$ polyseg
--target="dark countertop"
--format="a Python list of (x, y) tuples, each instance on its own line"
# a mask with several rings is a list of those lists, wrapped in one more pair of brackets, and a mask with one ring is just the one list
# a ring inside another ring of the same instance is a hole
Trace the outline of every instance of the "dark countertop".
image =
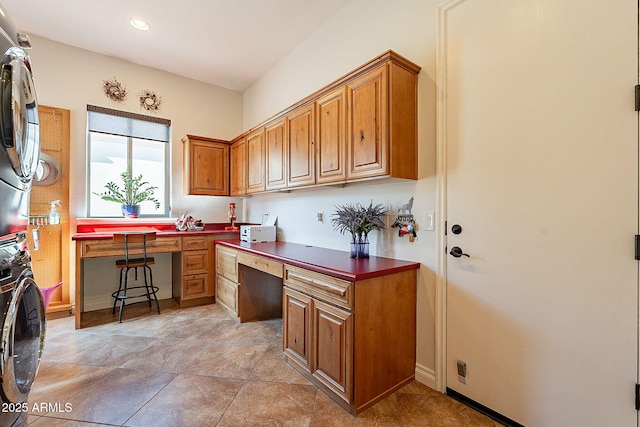
[(357, 281), (420, 268), (420, 263), (373, 256), (367, 259), (351, 259), (349, 252), (293, 243), (281, 242), (253, 243), (243, 242), (239, 240), (221, 240), (215, 242), (216, 244), (244, 251), (288, 264), (349, 281)]

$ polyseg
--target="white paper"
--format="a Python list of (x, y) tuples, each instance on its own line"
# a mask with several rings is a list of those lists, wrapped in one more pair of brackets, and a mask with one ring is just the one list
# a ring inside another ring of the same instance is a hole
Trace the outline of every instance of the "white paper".
[(261, 225), (271, 226), (275, 226), (275, 224), (277, 220), (277, 216), (273, 216), (266, 214), (263, 217), (263, 221)]

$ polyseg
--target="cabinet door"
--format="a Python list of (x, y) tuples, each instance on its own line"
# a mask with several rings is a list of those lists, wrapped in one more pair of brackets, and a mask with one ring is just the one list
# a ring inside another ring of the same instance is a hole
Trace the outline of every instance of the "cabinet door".
[(184, 190), (186, 194), (195, 195), (229, 195), (229, 145), (225, 142), (215, 142), (204, 138), (198, 139), (189, 135), (183, 139), (184, 147)]
[(340, 182), (345, 180), (346, 172), (345, 164), (346, 136), (346, 91), (344, 87), (340, 87), (339, 89), (329, 93), (316, 101), (316, 123), (317, 129), (315, 141), (316, 151), (316, 168), (317, 174), (316, 183)]
[(388, 161), (389, 155), (387, 121), (387, 69), (384, 65), (367, 73), (347, 85), (348, 103), (349, 128), (347, 150), (348, 162), (347, 179), (364, 178), (389, 174)]
[(310, 103), (295, 110), (287, 116), (288, 140), (289, 150), (287, 184), (288, 187), (311, 185), (315, 183), (315, 157), (313, 140), (314, 136), (314, 104)]
[(306, 371), (310, 373), (311, 335), (311, 315), (312, 299), (308, 296), (285, 287), (283, 293), (283, 345), (285, 354), (289, 357), (289, 359)]
[(246, 141), (244, 137), (232, 143), (230, 151), (230, 192), (231, 196), (243, 195), (246, 194), (246, 169), (247, 165), (246, 154)]
[(238, 282), (237, 250), (222, 246), (216, 244), (216, 272), (235, 282)]
[(237, 302), (238, 284), (229, 280), (222, 275), (218, 274), (216, 277), (216, 301), (222, 305), (226, 308), (236, 316), (237, 316)]
[(246, 144), (247, 144), (247, 186), (246, 193), (252, 193), (259, 192), (265, 190), (265, 156), (264, 133), (264, 129), (260, 128), (247, 136)]
[(208, 261), (209, 255), (208, 250), (182, 251), (182, 261), (183, 275), (205, 274), (208, 273)]
[(209, 296), (208, 289), (208, 274), (199, 274), (201, 275), (184, 276), (182, 289), (183, 291), (183, 295), (182, 299), (185, 300), (196, 298), (205, 297)]
[(281, 118), (268, 124), (265, 128), (266, 166), (266, 190), (283, 188), (287, 185), (286, 174), (286, 156), (287, 150), (286, 117)]
[(313, 304), (312, 347), (313, 351), (312, 364), (312, 376), (329, 388), (347, 402), (351, 402), (352, 398), (353, 370), (353, 314), (330, 305), (314, 299)]

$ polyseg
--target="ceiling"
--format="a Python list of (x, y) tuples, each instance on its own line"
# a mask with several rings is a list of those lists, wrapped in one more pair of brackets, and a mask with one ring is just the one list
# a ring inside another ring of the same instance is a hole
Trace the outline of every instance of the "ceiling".
[[(20, 31), (59, 42), (234, 90), (243, 91), (312, 33), (349, 0), (109, 0), (105, 1), (71, 0), (44, 1), (40, 0), (0, 0), (5, 9)], [(145, 32), (134, 29), (129, 23), (132, 18), (142, 18), (150, 24), (150, 30)]]

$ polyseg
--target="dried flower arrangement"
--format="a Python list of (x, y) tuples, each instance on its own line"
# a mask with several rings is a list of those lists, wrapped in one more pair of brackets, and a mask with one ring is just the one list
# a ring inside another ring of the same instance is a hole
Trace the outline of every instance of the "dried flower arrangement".
[(348, 204), (336, 206), (336, 211), (331, 220), (334, 230), (338, 231), (342, 234), (349, 232), (352, 236), (351, 244), (352, 248), (351, 253), (351, 258), (368, 258), (368, 235), (370, 231), (384, 229), (385, 227), (382, 217), (387, 214), (387, 210), (380, 204), (374, 206), (371, 201), (369, 206), (364, 206), (359, 203), (354, 205)]

